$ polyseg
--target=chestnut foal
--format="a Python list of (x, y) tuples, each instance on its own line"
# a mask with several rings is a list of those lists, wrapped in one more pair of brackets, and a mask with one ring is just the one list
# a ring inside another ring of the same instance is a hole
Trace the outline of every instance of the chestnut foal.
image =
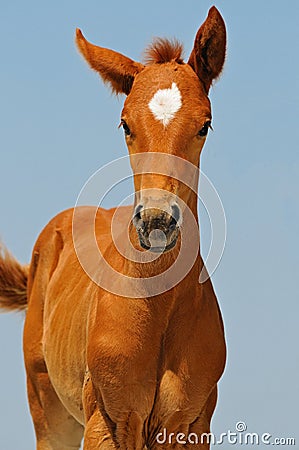
[[(211, 111), (208, 93), (212, 83), (220, 74), (225, 60), (226, 34), (224, 21), (216, 8), (212, 6), (207, 18), (197, 33), (193, 49), (187, 63), (183, 63), (181, 46), (176, 42), (158, 39), (148, 48), (144, 65), (114, 51), (93, 45), (77, 30), (76, 40), (79, 50), (88, 63), (115, 92), (127, 94), (121, 118), (133, 170), (135, 190), (135, 205), (111, 210), (89, 207), (80, 207), (62, 212), (47, 225), (37, 240), (29, 268), (21, 265), (4, 250), (0, 259), (0, 305), (7, 309), (27, 309), (24, 333), (24, 350), (30, 408), (35, 428), (38, 450), (77, 450), (84, 436), (84, 450), (128, 449), (209, 448), (208, 439), (201, 439), (203, 433), (209, 433), (211, 419), (216, 403), (218, 381), (224, 369), (226, 352), (222, 319), (211, 282), (199, 283), (199, 275), (203, 265), (198, 246), (197, 190), (199, 159), (211, 122)], [(195, 247), (195, 255), (187, 274), (180, 273), (186, 261), (182, 258), (175, 274), (179, 278), (174, 282), (168, 276), (169, 270), (183, 251), (187, 260)], [(111, 230), (111, 222), (118, 212), (119, 240), (128, 251), (125, 256), (118, 251)], [(101, 256), (93, 259), (90, 249), (90, 219)], [(121, 276), (110, 280), (104, 260)], [(181, 237), (192, 221), (197, 225), (185, 234), (185, 240)], [(103, 288), (101, 280), (111, 284), (111, 289)], [(139, 258), (128, 258), (135, 252)], [(141, 281), (138, 293), (136, 281)]]

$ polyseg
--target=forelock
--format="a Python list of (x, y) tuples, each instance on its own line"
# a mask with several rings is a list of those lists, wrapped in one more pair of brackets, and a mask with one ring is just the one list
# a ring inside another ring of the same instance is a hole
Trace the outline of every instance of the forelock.
[(183, 45), (178, 40), (174, 39), (159, 38), (155, 38), (149, 46), (145, 49), (144, 54), (143, 60), (146, 65), (157, 64), (161, 64), (169, 62), (176, 62), (179, 64), (183, 64)]

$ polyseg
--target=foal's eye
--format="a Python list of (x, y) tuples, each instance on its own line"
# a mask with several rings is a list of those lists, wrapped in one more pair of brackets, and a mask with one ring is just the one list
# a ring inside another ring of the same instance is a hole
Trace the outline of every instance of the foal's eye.
[(123, 128), (125, 135), (129, 136), (131, 133), (131, 132), (129, 127), (125, 121), (125, 120), (122, 119), (121, 122), (121, 124), (120, 124)]
[(204, 137), (208, 134), (209, 127), (210, 128), (212, 129), (211, 125), (211, 121), (206, 121), (205, 123), (198, 133), (199, 136)]

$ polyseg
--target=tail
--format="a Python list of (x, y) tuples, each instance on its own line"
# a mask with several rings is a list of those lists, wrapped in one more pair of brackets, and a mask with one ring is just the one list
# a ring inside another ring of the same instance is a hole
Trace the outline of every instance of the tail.
[(7, 311), (12, 311), (14, 310), (19, 311), (26, 310), (27, 306), (27, 285), (29, 266), (22, 266), (0, 243), (0, 309), (3, 309)]

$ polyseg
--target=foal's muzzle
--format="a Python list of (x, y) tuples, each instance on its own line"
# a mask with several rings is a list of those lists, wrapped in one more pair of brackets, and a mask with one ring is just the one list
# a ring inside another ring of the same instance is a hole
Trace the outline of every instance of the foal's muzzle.
[(158, 253), (166, 252), (171, 249), (176, 245), (179, 234), (181, 219), (181, 211), (179, 206), (175, 201), (174, 203), (165, 205), (151, 205), (145, 206), (141, 203), (136, 206), (133, 218), (133, 222), (138, 234), (140, 245), (145, 249)]

